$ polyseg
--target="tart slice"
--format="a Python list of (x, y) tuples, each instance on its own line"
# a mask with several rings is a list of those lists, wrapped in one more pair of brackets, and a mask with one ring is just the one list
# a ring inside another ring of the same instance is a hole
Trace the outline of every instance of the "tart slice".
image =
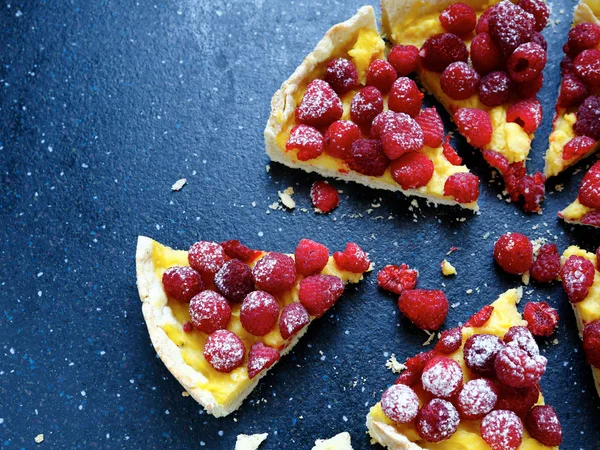
[(523, 294), (520, 288), (506, 291), (491, 305), (485, 307), (471, 318), (464, 326), (445, 331), (433, 350), (408, 359), (396, 383), (383, 393), (381, 401), (371, 408), (366, 423), (372, 441), (391, 449), (415, 450), (428, 449), (513, 450), (557, 448), (563, 438), (560, 424), (553, 408), (544, 405), (543, 397), (539, 389), (539, 381), (545, 370), (546, 359), (540, 355), (538, 345), (515, 307)]
[(264, 132), (266, 152), (272, 160), (291, 167), (339, 179), (357, 182), (370, 187), (402, 192), (407, 195), (422, 197), (433, 203), (458, 205), (476, 211), (479, 192), (479, 179), (469, 172), (456, 152), (444, 139), (443, 123), (434, 107), (421, 110), (422, 94), (413, 80), (399, 74), (385, 56), (385, 44), (379, 33), (373, 8), (365, 5), (348, 21), (333, 26), (292, 75), (272, 97), (271, 114)]
[(481, 150), (485, 160), (502, 174), (507, 190), (514, 202), (523, 198), (525, 211), (538, 211), (545, 194), (545, 180), (541, 172), (528, 177), (525, 166), (534, 134), (541, 122), (542, 110), (536, 96), (543, 83), (542, 71), (547, 61), (546, 42), (540, 33), (547, 23), (549, 12), (543, 0), (521, 0), (517, 5), (509, 1), (467, 1), (463, 3), (447, 0), (426, 2), (419, 0), (382, 0), (382, 31), (393, 44), (399, 44), (390, 51), (406, 56), (418, 52), (421, 61), (417, 68), (417, 75), (425, 89), (435, 96), (451, 115), (460, 132), (471, 145)]
[(558, 213), (558, 216), (566, 222), (576, 224), (600, 227), (600, 161), (594, 164), (589, 170), (584, 177), (578, 193), (578, 197), (567, 207)]
[(137, 284), (149, 335), (158, 355), (169, 370), (194, 399), (215, 417), (225, 416), (237, 409), (271, 367), (296, 344), (312, 320), (322, 316), (342, 294), (346, 283), (358, 283), (371, 265), (367, 256), (356, 244), (350, 243), (344, 252), (337, 252), (330, 258), (328, 248), (311, 240), (302, 240), (292, 255), (252, 250), (237, 241), (229, 241), (219, 244), (203, 241), (195, 243), (188, 251), (174, 250), (146, 237), (139, 237), (136, 255)]

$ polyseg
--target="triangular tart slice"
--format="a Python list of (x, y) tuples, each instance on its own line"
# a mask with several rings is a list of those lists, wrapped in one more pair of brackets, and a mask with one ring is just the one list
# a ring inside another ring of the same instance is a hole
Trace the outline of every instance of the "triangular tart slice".
[(558, 216), (568, 223), (591, 226), (594, 227), (600, 227), (600, 161), (594, 164), (584, 176), (578, 193), (578, 197), (568, 206), (557, 214)]
[(363, 277), (363, 273), (371, 268), (367, 255), (356, 244), (349, 244), (345, 250), (330, 256), (327, 247), (313, 241), (302, 240), (293, 255), (252, 250), (235, 240), (219, 244), (203, 241), (195, 243), (188, 251), (174, 250), (142, 235), (138, 240), (136, 255), (137, 286), (142, 303), (142, 310), (151, 340), (158, 355), (168, 369), (190, 395), (215, 417), (225, 416), (237, 409), (271, 367), (297, 343), (314, 319), (321, 316), (343, 294), (345, 283), (358, 283)]

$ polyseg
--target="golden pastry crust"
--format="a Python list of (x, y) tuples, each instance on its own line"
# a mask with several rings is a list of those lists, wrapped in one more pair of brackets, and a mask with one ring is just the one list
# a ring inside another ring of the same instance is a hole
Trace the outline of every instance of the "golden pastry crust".
[(329, 439), (319, 439), (315, 441), (315, 445), (311, 450), (353, 450), (351, 443), (351, 435), (347, 432), (342, 432), (333, 437)]
[(423, 448), (409, 440), (406, 436), (399, 432), (393, 427), (385, 423), (374, 420), (370, 412), (367, 416), (366, 425), (369, 433), (373, 440), (374, 440), (384, 447), (390, 450), (423, 450)]

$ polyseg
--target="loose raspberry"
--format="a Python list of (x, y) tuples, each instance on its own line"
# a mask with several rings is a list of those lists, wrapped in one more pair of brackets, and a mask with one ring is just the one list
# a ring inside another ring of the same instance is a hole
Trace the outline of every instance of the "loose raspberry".
[(469, 98), (478, 92), (480, 77), (478, 73), (470, 66), (465, 62), (459, 61), (451, 64), (447, 67), (442, 74), (440, 81), (442, 91), (451, 98), (455, 100), (464, 100)]
[(246, 263), (253, 261), (255, 259), (263, 253), (257, 250), (253, 250), (243, 244), (238, 240), (229, 240), (220, 243), (221, 247), (224, 249), (226, 256), (232, 259), (238, 259)]
[(516, 388), (530, 387), (538, 384), (546, 369), (547, 359), (540, 355), (531, 355), (517, 345), (509, 344), (499, 351), (496, 357), (494, 365), (498, 379), (504, 384)]
[(239, 337), (231, 331), (225, 330), (217, 330), (208, 336), (203, 349), (203, 354), (207, 362), (216, 370), (223, 373), (230, 373), (242, 363), (245, 353), (245, 348), (243, 343)]
[(248, 354), (248, 362), (247, 369), (249, 378), (252, 379), (259, 373), (264, 370), (269, 368), (280, 359), (280, 352), (273, 348), (266, 346), (261, 342), (253, 344)]
[(193, 296), (194, 296), (205, 289), (204, 283), (200, 274), (190, 267), (186, 266), (175, 266), (167, 269), (163, 274), (162, 281), (164, 289), (168, 296), (172, 297), (180, 301), (189, 302)]
[(600, 227), (600, 212), (598, 211), (591, 211), (584, 215), (581, 220), (581, 224), (588, 225), (596, 227)]
[(378, 286), (386, 290), (399, 295), (405, 290), (410, 290), (416, 288), (418, 276), (418, 271), (410, 268), (405, 264), (401, 264), (400, 266), (394, 265), (388, 265), (379, 270), (377, 276)]
[(518, 6), (527, 12), (533, 15), (535, 19), (535, 29), (538, 33), (543, 30), (547, 24), (550, 13), (548, 8), (544, 1), (545, 0), (519, 0)]
[(255, 336), (263, 336), (269, 333), (274, 327), (279, 316), (280, 308), (276, 299), (268, 293), (263, 291), (253, 291), (246, 296), (242, 304), (239, 317), (242, 327), (249, 333)]
[(371, 62), (367, 72), (366, 81), (366, 85), (375, 87), (382, 93), (388, 93), (398, 76), (396, 71), (392, 65), (387, 61), (378, 59)]
[(484, 417), (481, 424), (481, 434), (484, 441), (490, 446), (492, 450), (517, 450), (521, 445), (523, 434), (523, 425), (518, 416), (511, 411), (503, 410), (495, 410)]
[(475, 11), (469, 6), (463, 3), (457, 3), (447, 6), (439, 17), (440, 22), (442, 26), (447, 32), (452, 33), (458, 36), (463, 36), (472, 32), (475, 28), (477, 20)]
[(340, 201), (338, 191), (326, 181), (316, 181), (311, 187), (310, 195), (313, 206), (323, 213), (328, 213), (337, 207)]
[(288, 141), (286, 143), (286, 151), (290, 151), (297, 150), (297, 158), (301, 161), (307, 161), (316, 158), (322, 154), (324, 150), (324, 139), (320, 132), (315, 128), (311, 126), (301, 124), (295, 126), (291, 131)]
[(576, 58), (573, 63), (576, 74), (587, 84), (592, 87), (600, 87), (600, 50), (592, 49), (582, 51)]
[(299, 243), (295, 250), (295, 261), (297, 272), (305, 276), (316, 274), (321, 272), (328, 262), (329, 256), (328, 248), (323, 244), (307, 239), (302, 239)]
[(498, 45), (505, 55), (509, 55), (520, 45), (530, 41), (533, 34), (536, 28), (536, 21), (535, 17), (509, 1), (503, 1), (494, 7), (489, 16), (489, 32), (496, 44)]
[(568, 51), (568, 55), (574, 58), (584, 50), (596, 48), (600, 42), (600, 25), (589, 22), (585, 22), (579, 24), (572, 28), (569, 32), (567, 44)]
[(490, 318), (493, 312), (494, 307), (490, 305), (486, 305), (479, 311), (471, 316), (464, 325), (464, 327), (471, 327), (476, 328), (483, 327), (487, 322)]
[(225, 263), (217, 273), (214, 279), (216, 290), (229, 300), (233, 302), (239, 302), (243, 301), (247, 294), (254, 290), (254, 280), (251, 268), (240, 260), (232, 259)]
[(494, 374), (494, 364), (498, 354), (504, 347), (504, 343), (497, 336), (489, 334), (476, 334), (469, 337), (465, 343), (463, 350), (465, 363), (467, 367), (477, 375), (489, 376)]
[(295, 115), (298, 122), (318, 128), (327, 126), (335, 121), (340, 119), (343, 113), (342, 102), (336, 93), (328, 83), (320, 79), (316, 79), (309, 83), (300, 105), (296, 108)]
[(384, 174), (389, 165), (390, 161), (384, 152), (381, 142), (377, 140), (363, 139), (362, 138), (355, 141), (352, 145), (347, 162), (350, 169), (362, 174), (370, 176), (378, 177)]
[(404, 77), (416, 71), (418, 67), (420, 59), (419, 56), (419, 50), (417, 47), (410, 45), (395, 45), (388, 55), (388, 60), (396, 71), (399, 77)]
[(585, 206), (596, 209), (600, 209), (600, 162), (597, 162), (591, 167), (583, 178), (582, 183), (579, 189), (578, 198), (580, 202)]
[(600, 368), (600, 320), (595, 320), (585, 325), (583, 332), (583, 345), (586, 356), (587, 362), (596, 368)]
[(533, 438), (545, 445), (550, 447), (559, 446), (562, 441), (562, 427), (554, 409), (550, 406), (546, 405), (536, 405), (531, 409), (527, 415), (525, 423), (527, 429)]
[(473, 420), (482, 418), (494, 409), (498, 398), (497, 393), (497, 389), (491, 381), (484, 378), (472, 380), (465, 384), (458, 396), (457, 407), (462, 418)]
[(427, 330), (436, 330), (440, 328), (447, 316), (449, 304), (445, 294), (439, 290), (433, 290), (416, 289), (403, 291), (399, 297), (398, 304), (400, 310), (413, 324), (422, 329)]
[(503, 339), (505, 344), (515, 345), (525, 351), (531, 356), (539, 355), (539, 348), (530, 330), (524, 326), (512, 326), (505, 334)]
[(594, 265), (587, 259), (581, 256), (571, 255), (566, 261), (561, 270), (562, 285), (571, 303), (577, 303), (582, 301), (588, 296), (589, 287), (593, 284), (595, 272)]
[(225, 253), (223, 248), (218, 244), (212, 242), (200, 241), (192, 245), (188, 253), (188, 263), (193, 269), (202, 274), (211, 275), (215, 275), (225, 262)]
[(381, 407), (384, 413), (388, 418), (397, 423), (408, 423), (415, 419), (418, 413), (419, 407), (419, 399), (415, 392), (409, 387), (403, 384), (396, 384), (391, 386), (382, 394), (381, 403)]
[(528, 322), (528, 328), (534, 336), (550, 336), (554, 331), (558, 324), (559, 318), (558, 312), (547, 303), (545, 302), (528, 302), (525, 306), (523, 314), (523, 318)]
[(532, 175), (526, 175), (517, 180), (517, 189), (519, 193), (523, 198), (524, 202), (524, 210), (527, 212), (539, 212), (541, 209), (541, 204), (545, 197), (545, 188), (546, 178), (540, 171)]
[(424, 144), (424, 135), (422, 130), (416, 121), (406, 114), (402, 113), (397, 113), (393, 120), (390, 120), (383, 125), (383, 129), (381, 133), (381, 141), (383, 150), (388, 158), (394, 160), (407, 153), (416, 151), (422, 148)]
[(481, 34), (482, 33), (488, 33), (489, 31), (489, 16), (494, 6), (493, 6), (489, 8), (488, 8), (482, 13), (477, 22), (476, 27), (476, 31), (477, 35)]
[(305, 307), (309, 314), (317, 318), (321, 317), (329, 308), (331, 308), (344, 292), (344, 285), (339, 277), (328, 275), (313, 275), (303, 279), (300, 283), (298, 295), (301, 304)]
[(361, 137), (361, 133), (359, 127), (353, 122), (346, 120), (339, 120), (331, 124), (327, 130), (324, 137), (324, 152), (339, 159), (346, 160), (350, 151), (353, 142)]
[(453, 353), (459, 349), (462, 343), (462, 331), (460, 327), (456, 327), (451, 329), (443, 331), (439, 340), (434, 347), (435, 351), (444, 354), (449, 354)]
[(422, 130), (424, 138), (424, 145), (432, 148), (436, 148), (443, 144), (442, 143), (444, 138), (444, 126), (441, 118), (435, 107), (423, 109), (417, 116), (415, 120)]
[(342, 58), (338, 58), (330, 61), (327, 66), (324, 78), (326, 82), (330, 84), (333, 89), (338, 95), (342, 95), (358, 86), (358, 73), (356, 68), (353, 63), (346, 59)]
[(574, 129), (577, 134), (581, 136), (587, 136), (595, 140), (600, 140), (600, 96), (590, 96), (579, 106), (577, 113), (577, 120), (574, 126)]
[(367, 86), (359, 91), (352, 100), (351, 105), (350, 114), (352, 121), (361, 126), (370, 126), (374, 118), (383, 111), (383, 98), (381, 92), (376, 88), (372, 86)]
[(405, 77), (399, 77), (393, 84), (388, 97), (388, 106), (391, 111), (405, 113), (412, 117), (416, 117), (419, 113), (422, 105), (423, 93), (419, 90), (417, 85), (412, 79)]
[(520, 45), (512, 54), (509, 58), (507, 64), (508, 71), (513, 81), (519, 83), (533, 80), (541, 73), (545, 66), (547, 61), (547, 56), (545, 50), (538, 44), (533, 42), (529, 42)]
[(485, 32), (482, 32), (474, 37), (471, 43), (470, 52), (471, 50), (471, 61), (476, 71), (482, 75), (498, 70), (502, 67), (503, 61), (503, 56), (500, 50), (493, 41), (489, 33)]
[(225, 328), (229, 322), (231, 315), (231, 309), (226, 299), (222, 296), (214, 291), (206, 290), (195, 296), (191, 300), (189, 306), (189, 311), (192, 324), (199, 331), (209, 334), (217, 330)]
[(556, 244), (544, 244), (539, 250), (537, 256), (530, 269), (531, 276), (536, 282), (543, 283), (548, 283), (557, 279), (560, 271), (560, 256)]
[(459, 131), (467, 140), (471, 145), (478, 148), (482, 148), (491, 142), (493, 130), (491, 119), (488, 113), (485, 111), (473, 108), (460, 108), (453, 114), (453, 119)]
[(582, 157), (588, 153), (592, 149), (595, 144), (594, 139), (586, 136), (578, 136), (573, 138), (564, 146), (562, 159), (567, 160), (571, 159), (575, 157)]
[(296, 334), (307, 325), (310, 323), (310, 317), (305, 307), (300, 302), (293, 302), (284, 307), (281, 314), (279, 324), (280, 333), (283, 339), (288, 339)]
[(483, 104), (492, 107), (500, 105), (507, 102), (514, 88), (512, 80), (506, 72), (500, 71), (497, 71), (486, 74), (481, 80), (479, 87), (479, 98)]
[(294, 260), (290, 257), (281, 253), (271, 252), (262, 257), (255, 265), (252, 272), (255, 280), (256, 285), (259, 289), (276, 294), (281, 293), (291, 288), (296, 283), (296, 272)]
[(524, 235), (520, 233), (513, 233), (509, 232), (499, 237), (494, 246), (494, 259), (505, 272), (512, 274), (523, 274), (531, 267), (533, 255), (533, 247), (531, 241)]
[(434, 164), (427, 156), (421, 153), (413, 152), (409, 152), (392, 161), (391, 166), (391, 173), (392, 177), (404, 190), (411, 189), (415, 189), (426, 185), (432, 177), (434, 173)]
[(535, 98), (537, 94), (541, 89), (543, 85), (544, 77), (542, 72), (540, 75), (533, 79), (533, 80), (517, 84), (516, 89), (519, 96), (524, 99)]
[(473, 174), (464, 172), (460, 172), (451, 175), (446, 181), (444, 187), (444, 195), (453, 197), (457, 201), (460, 203), (470, 203), (476, 201), (479, 195), (479, 180), (477, 176)]
[(333, 256), (335, 263), (340, 269), (356, 273), (363, 273), (369, 270), (371, 264), (367, 254), (356, 244), (350, 241), (346, 246), (344, 252), (335, 252)]
[(454, 406), (448, 401), (436, 398), (430, 401), (422, 407), (417, 416), (416, 426), (420, 437), (428, 442), (439, 442), (447, 439), (455, 433), (458, 427), (460, 420), (458, 412)]
[(461, 366), (453, 359), (443, 356), (436, 356), (428, 362), (423, 371), (421, 378), (423, 389), (436, 397), (443, 398), (451, 398), (456, 396), (462, 387), (463, 383), (463, 374)]
[(508, 410), (512, 411), (521, 418), (524, 418), (533, 405), (535, 405), (539, 398), (539, 390), (537, 386), (526, 388), (512, 388), (501, 384), (500, 387), (496, 409), (501, 410)]
[(566, 108), (579, 105), (589, 96), (589, 92), (584, 82), (578, 78), (576, 74), (566, 73), (561, 82), (559, 97), (557, 102), (559, 106)]
[(453, 165), (462, 165), (462, 158), (458, 154), (455, 149), (450, 142), (450, 138), (451, 137), (447, 136), (443, 144), (443, 153), (446, 159)]
[(370, 133), (370, 137), (373, 139), (379, 140), (383, 131), (389, 131), (397, 128), (399, 124), (400, 120), (400, 115), (390, 110), (386, 110), (376, 116), (371, 125)]
[(450, 33), (445, 33), (432, 36), (427, 39), (421, 48), (419, 52), (421, 63), (424, 68), (436, 72), (443, 72), (446, 67), (452, 63), (458, 61), (466, 62), (468, 59), (468, 51), (466, 46), (462, 39), (455, 35)]

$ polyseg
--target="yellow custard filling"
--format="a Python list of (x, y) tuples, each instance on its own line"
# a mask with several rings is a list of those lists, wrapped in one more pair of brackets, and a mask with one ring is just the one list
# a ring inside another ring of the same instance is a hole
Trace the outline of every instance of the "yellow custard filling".
[(569, 221), (574, 221), (576, 222), (581, 220), (586, 214), (595, 210), (586, 206), (581, 204), (578, 199), (574, 200), (568, 207), (562, 210), (560, 214), (564, 220)]

